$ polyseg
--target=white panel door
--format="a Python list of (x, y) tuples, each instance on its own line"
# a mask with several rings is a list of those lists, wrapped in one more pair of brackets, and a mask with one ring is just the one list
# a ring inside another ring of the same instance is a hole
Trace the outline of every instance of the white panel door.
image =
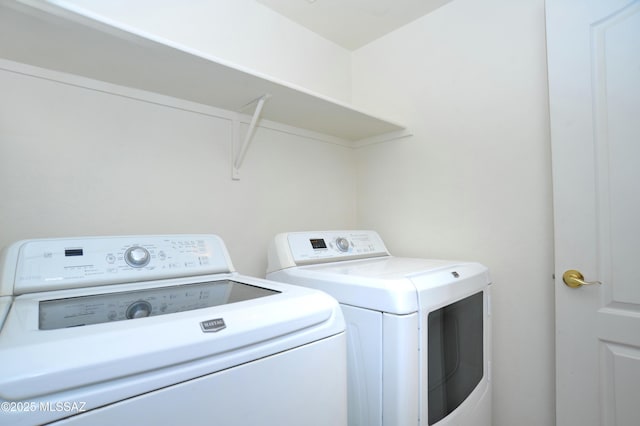
[[(557, 425), (640, 425), (640, 261), (640, 0), (546, 0), (547, 36), (554, 190), (556, 277), (556, 319)], [(580, 270), (587, 281), (599, 281), (603, 283), (571, 288), (563, 283), (563, 273), (568, 270)]]

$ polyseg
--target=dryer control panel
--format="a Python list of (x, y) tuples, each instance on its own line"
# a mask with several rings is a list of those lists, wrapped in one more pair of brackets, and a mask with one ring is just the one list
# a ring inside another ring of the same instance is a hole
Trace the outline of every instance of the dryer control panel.
[(287, 234), (288, 247), (292, 257), (296, 264), (320, 263), (329, 261), (352, 260), (350, 259), (384, 256), (389, 254), (379, 235), (374, 231), (318, 231), (314, 232), (300, 232)]
[(87, 237), (83, 238), (28, 240), (20, 241), (10, 246), (4, 256), (1, 293), (7, 295), (15, 295), (34, 292), (153, 280), (160, 279), (229, 272), (233, 272), (233, 267), (223, 242), (216, 235), (166, 235), (158, 236)]

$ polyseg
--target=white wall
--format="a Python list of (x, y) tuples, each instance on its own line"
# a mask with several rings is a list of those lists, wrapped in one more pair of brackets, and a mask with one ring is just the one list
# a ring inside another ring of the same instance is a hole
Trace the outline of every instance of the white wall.
[(350, 52), (252, 0), (192, 0), (186, 1), (164, 0), (113, 0), (107, 1), (85, 0), (66, 0), (66, 4), (78, 7), (153, 35), (164, 38), (200, 51), (206, 54), (269, 76), (342, 101), (350, 101), (351, 80), (350, 65)]
[[(243, 274), (264, 275), (266, 243), (273, 234), (281, 231), (359, 227), (377, 229), (396, 255), (459, 258), (482, 261), (491, 268), (494, 281), (494, 425), (553, 425), (554, 393), (551, 197), (543, 0), (484, 0), (457, 0), (354, 53), (351, 78), (351, 54), (249, 0), (193, 1), (188, 9), (169, 1), (72, 1), (230, 61), (344, 101), (353, 96), (354, 104), (407, 124), (415, 137), (363, 148), (357, 151), (292, 134), (259, 128), (238, 182), (230, 181), (230, 121), (222, 118), (8, 72), (0, 74), (0, 246), (21, 238), (80, 235), (193, 232), (216, 232), (227, 242), (236, 266)], [(330, 174), (309, 173), (311, 165), (322, 162), (332, 165)], [(208, 33), (193, 30), (204, 23)]]
[(358, 151), (358, 226), (377, 229), (395, 255), (479, 260), (491, 268), (493, 280), (493, 334), (494, 425), (554, 425), (554, 322), (551, 184), (547, 96), (544, 9), (544, 0), (511, 1), (507, 0), (457, 0), (353, 53), (353, 103), (408, 124), (415, 137), (363, 148)]
[[(248, 275), (265, 276), (267, 242), (278, 232), (316, 228), (346, 228), (355, 226), (355, 177), (353, 151), (342, 146), (264, 128), (258, 129), (242, 168), (240, 181), (231, 181), (231, 121), (226, 119), (6, 71), (0, 72), (0, 247), (23, 238), (99, 235), (187, 233), (216, 233), (226, 241), (236, 269)], [(313, 164), (332, 164), (332, 173), (322, 174), (313, 172)], [(190, 104), (163, 98), (170, 105), (189, 108)]]

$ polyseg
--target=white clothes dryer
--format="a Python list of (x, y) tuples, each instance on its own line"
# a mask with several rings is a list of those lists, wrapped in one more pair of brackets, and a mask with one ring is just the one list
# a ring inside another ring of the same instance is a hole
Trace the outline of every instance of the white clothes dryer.
[(394, 257), (390, 255), (378, 234), (373, 231), (322, 231), (277, 234), (269, 248), (267, 279), (326, 291), (339, 301), (347, 323), (348, 355), (348, 417), (350, 426), (491, 425), (491, 328), (490, 279), (488, 269), (479, 263)]
[(42, 424), (75, 425), (155, 424), (160, 425), (339, 425), (347, 425), (345, 320), (336, 301), (322, 292), (245, 276), (235, 272), (223, 241), (214, 235), (166, 235), (22, 240), (4, 250), (0, 267), (0, 424), (13, 426)]

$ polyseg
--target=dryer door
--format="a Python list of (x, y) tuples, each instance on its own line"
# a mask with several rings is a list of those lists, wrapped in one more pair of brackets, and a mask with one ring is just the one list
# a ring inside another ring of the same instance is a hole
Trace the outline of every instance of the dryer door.
[(491, 426), (490, 356), (491, 352), (490, 293), (489, 277), (486, 268), (471, 264), (461, 265), (411, 278), (418, 290), (420, 310), (421, 380), (421, 424), (435, 425), (472, 424), (476, 426)]
[(484, 373), (483, 313), (483, 293), (482, 291), (429, 313), (427, 318), (428, 330), (428, 341), (427, 345), (428, 359), (428, 425), (435, 424), (455, 410), (472, 392), (480, 382)]

